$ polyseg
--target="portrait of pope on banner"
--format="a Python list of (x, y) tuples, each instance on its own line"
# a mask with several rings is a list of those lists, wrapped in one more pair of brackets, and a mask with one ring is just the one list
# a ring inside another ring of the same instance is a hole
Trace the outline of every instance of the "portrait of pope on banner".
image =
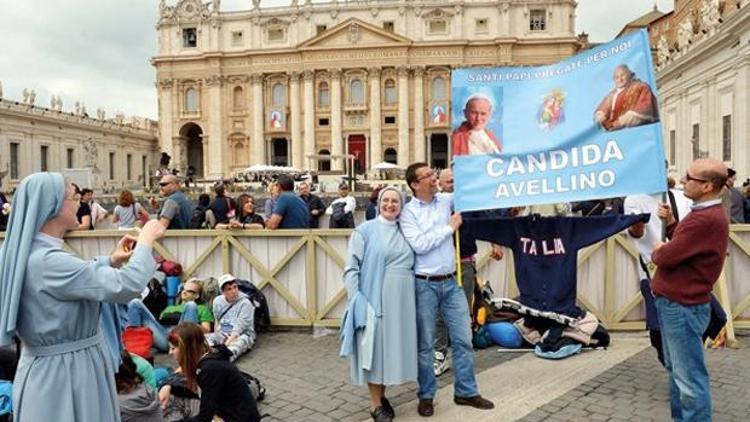
[(491, 99), (487, 96), (483, 94), (478, 93), (470, 96), (467, 100), (463, 111), (465, 119), (457, 129), (452, 133), (452, 156), (466, 155), (499, 153), (502, 152), (502, 145), (499, 139), (495, 135), (487, 126), (492, 117), (494, 107)]
[(657, 101), (649, 85), (636, 78), (634, 73), (625, 63), (615, 67), (614, 76), (615, 88), (604, 98), (596, 109), (594, 117), (596, 122), (602, 126), (605, 130), (610, 131), (652, 123), (659, 120)]

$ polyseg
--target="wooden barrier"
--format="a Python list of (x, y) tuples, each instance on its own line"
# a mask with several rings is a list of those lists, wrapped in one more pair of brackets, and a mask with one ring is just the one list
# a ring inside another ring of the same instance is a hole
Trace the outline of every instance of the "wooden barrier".
[[(183, 278), (217, 276), (227, 272), (255, 283), (267, 296), (273, 324), (283, 326), (322, 326), (337, 327), (345, 306), (346, 296), (342, 279), (350, 230), (319, 230), (239, 231), (201, 230), (171, 231), (154, 247), (158, 253), (183, 265)], [(617, 235), (580, 251), (578, 258), (578, 300), (580, 305), (591, 311), (611, 330), (640, 330), (645, 328), (645, 313), (639, 289), (637, 250), (624, 235)], [(746, 276), (750, 271), (750, 225), (732, 225), (730, 236), (730, 246), (724, 271), (715, 291), (730, 318), (730, 328), (750, 328), (750, 285)], [(477, 265), (477, 274), (489, 281), (497, 295), (512, 297), (517, 295), (512, 255), (508, 250), (502, 262), (489, 259), (489, 245), (480, 241)], [(115, 230), (70, 232), (66, 238), (65, 247), (84, 257), (110, 254), (123, 233)]]

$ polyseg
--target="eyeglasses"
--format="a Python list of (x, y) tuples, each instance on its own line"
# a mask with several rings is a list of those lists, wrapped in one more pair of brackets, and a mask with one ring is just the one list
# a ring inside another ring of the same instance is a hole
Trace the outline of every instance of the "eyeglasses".
[(196, 295), (198, 294), (198, 292), (194, 290), (184, 289), (183, 290), (184, 292)]
[(161, 182), (160, 181), (159, 186), (164, 187), (174, 182)]
[(708, 180), (696, 178), (689, 175), (690, 174), (686, 172), (685, 176), (684, 177), (685, 181), (692, 181), (706, 183), (708, 182)]
[(416, 179), (417, 181), (421, 181), (425, 179), (431, 178), (435, 176), (435, 172), (431, 170), (424, 175)]

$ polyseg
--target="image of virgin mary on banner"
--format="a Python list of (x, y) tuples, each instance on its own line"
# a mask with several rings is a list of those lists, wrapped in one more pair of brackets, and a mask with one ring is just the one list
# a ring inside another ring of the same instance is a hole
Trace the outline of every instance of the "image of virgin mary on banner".
[(456, 69), (452, 72), (451, 123), (453, 128), (451, 146), (454, 168), (456, 210), (464, 211), (609, 198), (641, 193), (658, 193), (666, 190), (662, 128), (659, 118), (654, 71), (646, 30), (640, 30), (548, 66)]

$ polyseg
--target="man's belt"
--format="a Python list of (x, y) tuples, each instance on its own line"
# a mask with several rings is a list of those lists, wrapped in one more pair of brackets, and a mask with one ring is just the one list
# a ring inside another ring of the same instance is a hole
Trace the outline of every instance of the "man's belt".
[(442, 281), (450, 279), (455, 277), (456, 275), (455, 271), (454, 273), (438, 275), (433, 275), (415, 274), (415, 277), (421, 279), (429, 281)]

